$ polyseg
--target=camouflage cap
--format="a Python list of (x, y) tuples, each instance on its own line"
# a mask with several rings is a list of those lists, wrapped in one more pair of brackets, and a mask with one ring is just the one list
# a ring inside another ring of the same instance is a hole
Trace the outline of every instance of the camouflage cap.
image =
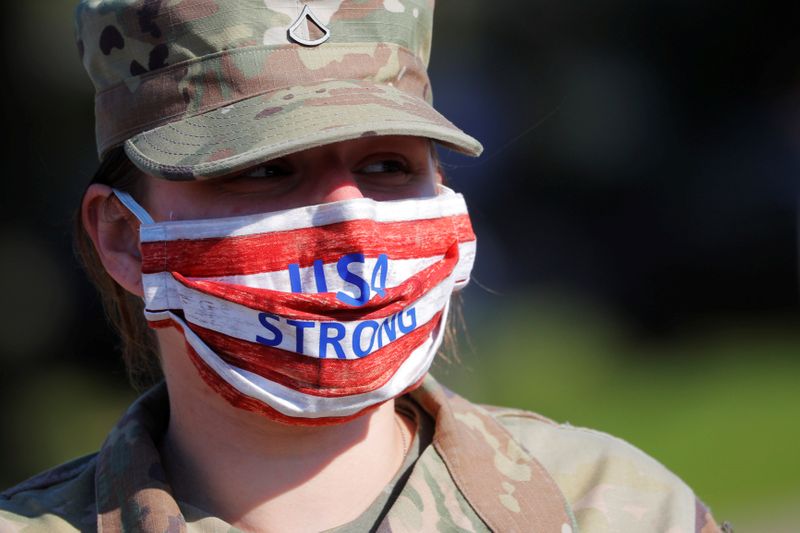
[(82, 0), (76, 10), (76, 32), (81, 59), (95, 86), (96, 136), (100, 159), (112, 148), (123, 144), (128, 157), (145, 172), (169, 179), (199, 179), (215, 177), (300, 150), (366, 135), (412, 135), (429, 137), (464, 153), (478, 156), (483, 147), (433, 109), (427, 68), (430, 52), (434, 0), (156, 0)]

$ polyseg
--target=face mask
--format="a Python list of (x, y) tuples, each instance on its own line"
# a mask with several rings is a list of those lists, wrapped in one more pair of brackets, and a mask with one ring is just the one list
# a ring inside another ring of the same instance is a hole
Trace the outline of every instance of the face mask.
[(463, 197), (442, 186), (437, 197), (381, 202), (363, 198), (255, 215), (215, 219), (156, 222), (125, 192), (114, 191), (119, 199), (140, 221), (145, 316), (152, 328), (175, 327), (185, 336), (188, 353), (204, 381), (233, 405), (285, 423), (318, 425), (342, 422), (420, 385), (442, 341), (451, 293), (467, 284), (474, 260), (475, 240)]

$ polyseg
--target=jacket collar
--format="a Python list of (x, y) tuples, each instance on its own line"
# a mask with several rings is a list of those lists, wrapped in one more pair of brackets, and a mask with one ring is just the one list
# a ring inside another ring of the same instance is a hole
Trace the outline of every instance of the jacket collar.
[(532, 528), (545, 532), (577, 531), (573, 515), (567, 500), (545, 468), (518, 443), (506, 429), (484, 409), (468, 401), (439, 384), (429, 375), (422, 386), (411, 395), (436, 421), (433, 444), (448, 469), (454, 482), (478, 515), (492, 531), (526, 531)]
[(161, 383), (140, 397), (128, 410), (109, 435), (98, 453), (95, 481), (98, 532), (114, 532), (126, 530), (147, 532), (154, 531), (175, 533), (186, 531), (186, 524), (166, 478), (157, 446), (166, 429), (169, 416), (168, 399), (166, 385)]
[[(536, 523), (538, 531), (557, 532), (575, 530), (570, 506), (554, 481), (544, 468), (484, 409), (447, 390), (429, 375), (411, 396), (436, 422), (433, 445), (447, 467), (453, 481), (482, 520), (494, 531), (524, 531)], [(100, 532), (114, 532), (124, 530), (186, 532), (186, 522), (168, 484), (157, 446), (168, 425), (169, 413), (166, 384), (162, 383), (146, 393), (135, 402), (111, 432), (98, 453), (95, 483), (98, 526)]]

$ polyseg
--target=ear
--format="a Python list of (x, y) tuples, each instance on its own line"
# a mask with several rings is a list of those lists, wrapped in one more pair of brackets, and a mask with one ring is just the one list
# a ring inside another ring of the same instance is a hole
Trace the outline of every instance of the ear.
[(122, 287), (133, 294), (143, 297), (141, 274), (141, 253), (139, 239), (139, 224), (135, 217), (125, 208), (113, 194), (111, 187), (101, 184), (90, 184), (82, 200), (81, 213), (83, 225), (95, 247), (100, 260), (108, 274)]

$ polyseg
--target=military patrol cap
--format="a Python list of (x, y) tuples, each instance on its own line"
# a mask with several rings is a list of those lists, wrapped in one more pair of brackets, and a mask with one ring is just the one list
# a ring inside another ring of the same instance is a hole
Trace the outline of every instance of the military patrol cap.
[(84, 0), (76, 8), (76, 33), (81, 59), (96, 88), (95, 105), (98, 154), (101, 159), (110, 149), (122, 145), (129, 158), (144, 172), (169, 179), (204, 179), (226, 174), (297, 151), (367, 135), (411, 135), (428, 137), (469, 155), (480, 155), (481, 145), (434, 110), (427, 68), (430, 54), (434, 0)]

